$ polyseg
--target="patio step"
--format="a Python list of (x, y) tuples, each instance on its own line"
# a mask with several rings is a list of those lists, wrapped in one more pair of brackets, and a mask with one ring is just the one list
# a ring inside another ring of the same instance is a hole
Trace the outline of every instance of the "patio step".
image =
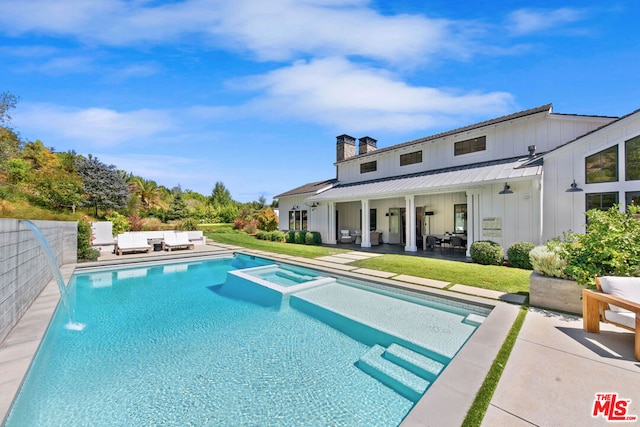
[(383, 355), (384, 358), (409, 371), (429, 381), (434, 381), (439, 374), (444, 369), (445, 365), (407, 348), (394, 343), (389, 346), (385, 351)]
[(360, 369), (409, 400), (416, 403), (421, 397), (429, 386), (430, 382), (406, 369), (383, 357), (386, 349), (377, 344), (370, 348), (368, 352), (360, 358), (356, 364)]

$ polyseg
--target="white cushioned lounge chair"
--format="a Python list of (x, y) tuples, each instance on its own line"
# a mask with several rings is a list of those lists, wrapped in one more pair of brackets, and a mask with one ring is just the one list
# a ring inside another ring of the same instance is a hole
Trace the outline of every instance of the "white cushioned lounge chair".
[(152, 246), (147, 243), (147, 238), (144, 234), (140, 233), (122, 233), (117, 236), (117, 241), (115, 249), (115, 254), (121, 255), (125, 252), (140, 252), (142, 251), (151, 252)]
[(634, 351), (636, 359), (640, 361), (640, 277), (629, 277), (603, 276), (596, 279), (597, 291), (585, 289), (582, 291), (583, 301), (583, 329), (588, 332), (599, 332), (599, 322), (602, 321), (613, 324), (631, 331), (635, 333), (635, 344)]
[(112, 221), (102, 221), (100, 222), (95, 222), (91, 224), (92, 234), (92, 246), (113, 246), (115, 243), (115, 239), (112, 232)]
[(189, 236), (188, 232), (164, 232), (164, 248), (170, 252), (173, 249), (194, 249), (194, 243), (189, 240)]

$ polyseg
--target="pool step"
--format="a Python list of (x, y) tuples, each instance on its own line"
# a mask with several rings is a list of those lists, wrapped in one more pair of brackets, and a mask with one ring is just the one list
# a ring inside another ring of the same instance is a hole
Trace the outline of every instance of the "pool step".
[(384, 357), (386, 349), (380, 345), (376, 344), (364, 355), (360, 358), (356, 364), (361, 370), (397, 392), (404, 397), (414, 402), (418, 401), (423, 394), (430, 385), (430, 381), (423, 378)]
[(444, 368), (443, 364), (407, 348), (394, 343), (389, 346), (385, 351), (383, 355), (384, 358), (419, 376), (424, 379), (431, 381), (434, 381), (439, 374)]

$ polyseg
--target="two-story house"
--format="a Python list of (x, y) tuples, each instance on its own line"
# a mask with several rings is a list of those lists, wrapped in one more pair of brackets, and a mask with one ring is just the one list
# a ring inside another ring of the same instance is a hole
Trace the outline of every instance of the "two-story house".
[(640, 201), (640, 112), (635, 112), (621, 118), (553, 113), (550, 104), (431, 136), (378, 149), (376, 140), (367, 136), (357, 139), (348, 135), (337, 136), (336, 178), (304, 185), (276, 196), (279, 200), (280, 230), (310, 230), (320, 232), (324, 243), (339, 243), (341, 230), (349, 230), (350, 235), (357, 235), (359, 244), (364, 248), (380, 242), (403, 245), (408, 252), (422, 250), (428, 235), (439, 236), (457, 234), (464, 237), (467, 249), (476, 240), (492, 240), (507, 248), (516, 241), (529, 241), (540, 244), (567, 231), (584, 232), (585, 210), (592, 208), (605, 208), (619, 202), (626, 204)]

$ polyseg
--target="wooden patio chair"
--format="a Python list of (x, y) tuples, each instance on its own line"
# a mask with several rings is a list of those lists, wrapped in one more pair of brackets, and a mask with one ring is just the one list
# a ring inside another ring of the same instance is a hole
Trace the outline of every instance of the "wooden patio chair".
[(635, 333), (635, 341), (634, 352), (636, 359), (640, 361), (640, 277), (625, 277), (605, 276), (596, 278), (597, 291), (586, 289), (582, 290), (583, 310), (583, 330), (598, 333), (600, 327), (599, 322), (603, 321), (631, 331)]

